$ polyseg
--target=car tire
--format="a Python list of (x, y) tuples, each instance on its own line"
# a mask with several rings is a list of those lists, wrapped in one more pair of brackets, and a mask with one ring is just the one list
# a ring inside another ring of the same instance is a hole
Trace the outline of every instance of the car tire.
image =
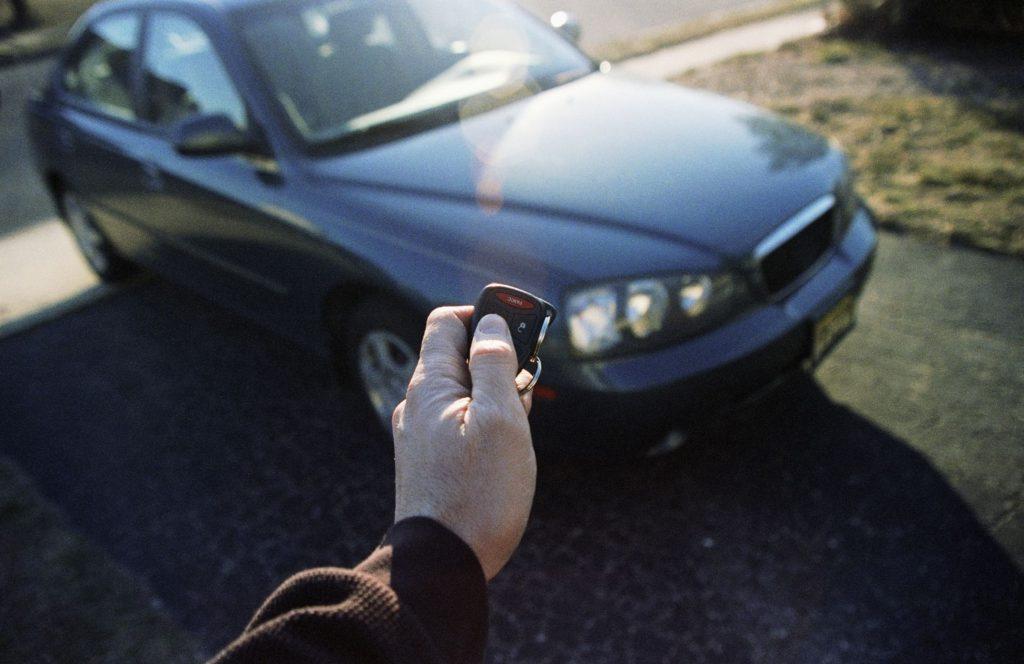
[(92, 270), (104, 281), (110, 282), (122, 280), (136, 271), (135, 267), (118, 253), (96, 223), (83, 204), (79, 195), (70, 189), (64, 189), (59, 194), (59, 206), (62, 217), (69, 229), (81, 253)]
[(421, 318), (385, 299), (374, 298), (360, 303), (347, 313), (334, 319), (334, 326), (343, 336), (344, 342), (336, 347), (335, 352), (342, 355), (335, 359), (340, 369), (347, 369), (346, 374), (353, 376), (365, 403), (389, 437), (391, 432), (391, 419), (394, 409), (404, 397), (408, 384), (416, 365), (425, 322)]

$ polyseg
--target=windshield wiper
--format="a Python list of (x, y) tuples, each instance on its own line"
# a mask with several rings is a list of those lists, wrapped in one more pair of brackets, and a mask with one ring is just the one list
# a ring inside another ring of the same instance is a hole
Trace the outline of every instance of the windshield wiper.
[(595, 67), (582, 67), (580, 68), (558, 72), (536, 80), (542, 89), (548, 89), (564, 85), (594, 73), (598, 69)]
[[(361, 149), (398, 139), (441, 126), (457, 122), (469, 116), (459, 111), (466, 99), (459, 99), (403, 115), (387, 118), (359, 128), (347, 128), (335, 135), (317, 141), (315, 145), (318, 151), (328, 152)], [(493, 103), (474, 107), (472, 115), (478, 115), (533, 96), (538, 92), (555, 88), (591, 74), (594, 70), (588, 67), (560, 72), (535, 79), (536, 87), (522, 86), (516, 94), (493, 99)]]
[(458, 105), (453, 103), (427, 109), (414, 113), (388, 119), (357, 129), (347, 129), (336, 136), (317, 141), (317, 147), (325, 149), (355, 149), (386, 142), (417, 133), (458, 120)]

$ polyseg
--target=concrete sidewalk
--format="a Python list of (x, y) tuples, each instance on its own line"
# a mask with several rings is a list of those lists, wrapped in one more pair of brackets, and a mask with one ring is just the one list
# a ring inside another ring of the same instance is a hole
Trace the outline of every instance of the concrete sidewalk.
[(28, 228), (0, 238), (0, 339), (95, 300), (107, 291), (81, 256), (71, 235), (62, 222), (56, 219), (50, 219)]
[[(100, 283), (81, 257), (69, 232), (58, 219), (50, 219), (13, 234), (0, 237), (0, 338), (16, 333), (101, 297), (109, 290)], [(822, 10), (809, 10), (731, 29), (617, 64), (617, 68), (635, 75), (651, 78), (666, 78), (690, 69), (710, 65), (742, 53), (773, 50), (785, 42), (821, 33), (827, 26)]]
[(829, 27), (824, 14), (819, 8), (779, 17), (723, 31), (698, 39), (621, 62), (615, 68), (634, 74), (650, 78), (665, 79), (691, 69), (710, 65), (744, 53), (755, 53), (775, 50), (787, 42), (820, 34)]

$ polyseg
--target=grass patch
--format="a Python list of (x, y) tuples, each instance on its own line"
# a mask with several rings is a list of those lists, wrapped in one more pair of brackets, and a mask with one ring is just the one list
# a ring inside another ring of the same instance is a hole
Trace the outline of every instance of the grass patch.
[(650, 53), (660, 49), (703, 37), (721, 31), (795, 12), (825, 5), (828, 0), (775, 0), (769, 4), (751, 8), (719, 13), (703, 18), (690, 21), (665, 29), (625, 40), (615, 40), (592, 49), (591, 56), (598, 60), (606, 60), (614, 62)]
[[(837, 115), (848, 112), (855, 106), (851, 100), (844, 98), (820, 100), (813, 103), (810, 110), (810, 115), (814, 121), (823, 124), (835, 119)], [(793, 105), (789, 105), (784, 107), (790, 115), (794, 115), (793, 108), (797, 109), (795, 114), (799, 114), (799, 108)]]
[[(34, 27), (41, 27), (65, 24), (71, 23), (87, 9), (95, 4), (97, 0), (26, 0), (30, 14), (34, 21)], [(0, 26), (8, 25), (13, 18), (13, 13), (9, 2), (0, 3)]]
[(855, 51), (850, 47), (849, 43), (840, 41), (833, 41), (825, 44), (821, 50), (819, 55), (821, 62), (828, 64), (838, 64), (845, 63), (854, 57)]
[(31, 24), (25, 28), (14, 31), (8, 28), (13, 18), (13, 13), (8, 2), (0, 2), (0, 65), (10, 64), (27, 59), (53, 53), (63, 45), (68, 31), (75, 20), (97, 0), (28, 0), (29, 11), (32, 18)]
[(757, 59), (736, 59), (679, 77), (682, 84), (710, 89), (764, 106), (817, 132), (834, 137), (844, 146), (858, 175), (858, 188), (875, 210), (883, 226), (939, 240), (1024, 257), (1024, 68), (1024, 49), (1018, 44), (991, 39), (950, 45), (916, 41), (880, 43), (828, 36), (800, 41)]
[(150, 591), (121, 567), (110, 561), (103, 552), (67, 528), (56, 509), (46, 502), (17, 467), (0, 456), (0, 634), (0, 662), (199, 662), (198, 646), (157, 606)]

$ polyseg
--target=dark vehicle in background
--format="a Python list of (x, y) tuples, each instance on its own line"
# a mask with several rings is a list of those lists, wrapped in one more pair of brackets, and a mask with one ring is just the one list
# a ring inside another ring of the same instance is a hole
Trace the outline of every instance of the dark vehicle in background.
[(545, 372), (534, 398), (540, 436), (582, 453), (639, 448), (745, 399), (792, 370), (815, 365), (850, 327), (877, 242), (871, 216), (854, 194), (845, 157), (826, 141), (760, 110), (703, 92), (622, 77), (585, 57), (572, 43), (572, 21), (560, 33), (510, 4), (488, 0), (127, 1), (97, 5), (82, 18), (49, 83), (30, 107), (31, 134), (40, 171), (90, 264), (103, 278), (119, 278), (140, 264), (204, 294), (299, 342), (331, 352), (343, 374), (357, 379), (382, 421), (405, 392), (426, 313), (438, 304), (471, 302), (487, 282), (507, 282), (543, 296), (561, 310), (542, 351)]

